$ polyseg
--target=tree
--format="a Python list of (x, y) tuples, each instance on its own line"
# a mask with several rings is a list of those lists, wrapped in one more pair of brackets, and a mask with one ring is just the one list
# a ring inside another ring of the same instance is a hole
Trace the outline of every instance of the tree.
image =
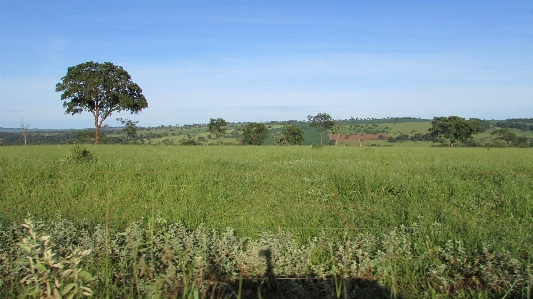
[(271, 137), (273, 140), (274, 145), (285, 145), (283, 146), (289, 145), (288, 141), (285, 135), (284, 136), (281, 132), (271, 133)]
[(285, 136), (287, 143), (291, 145), (301, 145), (304, 140), (305, 140), (304, 135), (304, 133), (302, 129), (294, 125), (292, 125), (285, 127), (281, 132), (282, 135)]
[(244, 144), (255, 145), (261, 145), (268, 136), (268, 128), (263, 124), (254, 122), (247, 125), (243, 131), (243, 142)]
[(511, 142), (514, 144), (518, 142), (518, 136), (510, 131), (509, 129), (505, 128), (500, 128), (502, 129), (497, 129), (491, 132), (491, 135), (497, 135), (499, 140), (500, 139), (506, 141), (507, 145), (509, 146)]
[(346, 125), (341, 123), (337, 123), (339, 124), (335, 124), (332, 128), (331, 131), (333, 135), (337, 135), (335, 141), (335, 146), (337, 146), (338, 140), (340, 136), (340, 135), (344, 134), (345, 129)]
[(331, 129), (334, 125), (334, 122), (329, 114), (325, 113), (320, 113), (315, 116), (308, 115), (308, 121), (310, 122), (310, 126), (314, 128), (319, 132), (321, 139), (321, 145), (323, 142), (323, 137), (324, 133)]
[(518, 139), (517, 140), (515, 146), (520, 147), (522, 147), (529, 148), (533, 146), (533, 139), (525, 136), (520, 136), (516, 138)]
[(221, 137), (225, 136), (226, 132), (226, 127), (227, 123), (224, 119), (220, 118), (215, 119), (211, 118), (210, 122), (208, 125), (208, 129), (211, 133), (215, 135), (215, 136), (218, 140), (218, 144), (220, 147), (221, 143)]
[(454, 147), (454, 143), (457, 141), (464, 142), (472, 138), (472, 135), (481, 132), (482, 129), (481, 124), (477, 119), (466, 120), (463, 118), (456, 116), (450, 116), (448, 117), (434, 117), (431, 123), (432, 128), (429, 128), (430, 136), (434, 138), (444, 138), (450, 140), (450, 147)]
[(109, 62), (102, 63), (102, 64), (90, 61), (68, 68), (67, 73), (56, 86), (56, 92), (63, 92), (60, 99), (64, 101), (63, 105), (66, 109), (65, 113), (74, 115), (84, 111), (88, 111), (92, 113), (94, 117), (95, 131), (95, 144), (99, 144), (99, 131), (103, 123), (113, 112), (128, 111), (132, 113), (137, 113), (148, 106), (146, 99), (142, 93), (142, 89), (138, 85), (131, 81), (130, 75), (120, 66), (116, 66)]
[(121, 129), (123, 130), (121, 131), (127, 135), (128, 145), (130, 142), (130, 138), (135, 138), (137, 134), (137, 128), (136, 124), (140, 121), (134, 121), (127, 119), (117, 118), (116, 120), (120, 122), (121, 122), (122, 125), (125, 125), (125, 128)]
[(22, 130), (22, 134), (24, 139), (24, 144), (26, 147), (27, 143), (27, 139), (28, 133), (30, 126), (30, 124), (25, 123), (23, 119), (21, 117), (20, 122), (20, 126)]

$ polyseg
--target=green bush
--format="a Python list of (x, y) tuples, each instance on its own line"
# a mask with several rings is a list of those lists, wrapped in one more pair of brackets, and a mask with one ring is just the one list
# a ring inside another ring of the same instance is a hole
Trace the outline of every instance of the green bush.
[(70, 161), (77, 162), (93, 162), (97, 160), (87, 148), (76, 144), (71, 149), (71, 154), (66, 158)]

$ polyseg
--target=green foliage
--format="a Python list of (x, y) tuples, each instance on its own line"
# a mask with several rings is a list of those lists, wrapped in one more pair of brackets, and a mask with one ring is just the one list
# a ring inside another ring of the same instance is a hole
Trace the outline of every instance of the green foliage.
[(527, 148), (533, 147), (533, 138), (529, 138), (525, 136), (521, 136), (517, 137), (516, 147)]
[(79, 145), (74, 145), (71, 149), (71, 154), (65, 158), (69, 161), (76, 162), (92, 162), (96, 161), (96, 159), (88, 149)]
[(480, 133), (484, 132), (488, 130), (493, 126), (491, 121), (483, 120), (476, 118), (472, 118), (469, 120), (477, 120), (480, 124), (481, 126)]
[[(16, 261), (22, 265), (22, 271), (20, 282), (23, 286), (24, 290), (22, 295), (37, 298), (73, 298), (80, 296), (92, 297), (93, 291), (85, 284), (93, 280), (92, 276), (88, 271), (83, 271), (80, 267), (80, 263), (82, 259), (90, 254), (92, 249), (85, 250), (75, 249), (70, 254), (59, 261), (56, 260), (52, 241), (50, 236), (39, 236), (32, 221), (27, 219), (22, 226), (27, 229), (27, 233), (28, 237), (22, 239), (17, 245), (23, 250)], [(68, 244), (72, 246), (75, 244)]]
[[(104, 298), (107, 285), (110, 298), (137, 298), (133, 272), (138, 274), (139, 292), (170, 290), (180, 291), (182, 280), (173, 279), (182, 274), (189, 282), (189, 289), (204, 291), (207, 286), (236, 286), (229, 280), (196, 280), (200, 273), (231, 273), (236, 260), (253, 274), (265, 269), (265, 257), (259, 258), (258, 250), (271, 249), (273, 274), (281, 276), (285, 273), (304, 273), (312, 266), (313, 278), (325, 273), (329, 285), (292, 283), (291, 290), (299, 294), (314, 286), (328, 294), (336, 294), (331, 274), (338, 273), (337, 280), (345, 286), (350, 297), (388, 297), (392, 293), (403, 298), (438, 297), (504, 297), (508, 290), (507, 298), (528, 298), (527, 270), (533, 260), (533, 236), (531, 232), (533, 209), (533, 162), (530, 149), (506, 148), (455, 148), (324, 147), (320, 150), (312, 150), (308, 147), (175, 147), (119, 146), (87, 147), (101, 158), (95, 163), (61, 163), (61, 158), (69, 153), (71, 146), (0, 147), (0, 182), (2, 197), (0, 244), (6, 244), (0, 251), (0, 277), (5, 277), (1, 291), (17, 290), (21, 278), (4, 273), (19, 273), (10, 258), (18, 256), (6, 239), (23, 235), (13, 229), (12, 220), (20, 224), (29, 212), (35, 218), (45, 220), (47, 230), (41, 235), (51, 235), (58, 256), (67, 256), (72, 244), (84, 249), (94, 249), (83, 268), (98, 279), (90, 285), (97, 298)], [(214, 230), (222, 233), (226, 227), (234, 228), (232, 239), (218, 239), (223, 245), (212, 247), (209, 237)], [(357, 280), (344, 279), (342, 273), (355, 273), (371, 280), (359, 286)], [(182, 222), (187, 235), (174, 233), (164, 227)], [(374, 295), (350, 295), (357, 285), (360, 292), (373, 285)], [(74, 223), (74, 227), (56, 224), (57, 214)], [(258, 290), (248, 279), (243, 279), (243, 290)], [(184, 270), (172, 270), (181, 261)], [(167, 220), (167, 224), (155, 221), (159, 216)], [(0, 297), (17, 298), (16, 292)], [(284, 289), (290, 283), (277, 281)], [(177, 285), (163, 283), (165, 277)], [(239, 241), (247, 240), (242, 250)], [(202, 226), (204, 235), (195, 229)], [(449, 239), (455, 247), (448, 249)], [(237, 281), (241, 274), (237, 266)], [(375, 296), (380, 290), (386, 294)]]
[[(77, 144), (78, 143), (85, 144), (90, 143), (94, 143), (95, 141), (95, 131), (93, 130), (82, 130), (77, 132), (75, 140)], [(105, 142), (107, 138), (106, 134), (100, 131), (98, 133), (99, 138), (99, 142)]]
[[(444, 142), (450, 144), (446, 139), (430, 137), (427, 131), (430, 127), (430, 121), (420, 122), (401, 122), (396, 124), (379, 122), (383, 120), (363, 120), (368, 124), (352, 124), (346, 128), (345, 134), (361, 134), (366, 133), (385, 136), (383, 141), (375, 141), (383, 146), (389, 137), (395, 138), (400, 135), (409, 135), (409, 139), (393, 141), (414, 141), (412, 142), (399, 142), (393, 145), (397, 147), (433, 147), (432, 142)], [(214, 141), (202, 141), (202, 137), (208, 140), (215, 137), (207, 129), (205, 124), (194, 124), (192, 125), (184, 125), (178, 128), (173, 126), (141, 127), (137, 127), (137, 136), (130, 142), (140, 144), (163, 144), (163, 140), (168, 139), (173, 140), (174, 144), (178, 144), (182, 138), (193, 139), (199, 142), (209, 143)], [(40, 130), (32, 129), (31, 136), (28, 140), (28, 145), (45, 144), (60, 144), (71, 143), (76, 139), (77, 130)], [(309, 122), (299, 121), (282, 121), (280, 122), (267, 122), (271, 128), (269, 134), (279, 135), (287, 125), (295, 125), (303, 130), (305, 139), (301, 144), (310, 145), (320, 142), (320, 133), (309, 126)], [(122, 128), (114, 128), (103, 126), (99, 136), (100, 143), (112, 144), (125, 142), (123, 135)], [(221, 143), (230, 144), (241, 144), (243, 124), (228, 123), (226, 130), (232, 135), (221, 138)], [(24, 141), (20, 133), (20, 129), (0, 129), (0, 137), (5, 145), (23, 145)], [(461, 147), (469, 144), (473, 145), (492, 146), (490, 132), (474, 135), (475, 142), (468, 141), (461, 143)], [(338, 142), (348, 145), (358, 145), (357, 139), (348, 139), (341, 135)], [(527, 131), (520, 137), (533, 138), (533, 131)], [(83, 143), (94, 142), (94, 130), (92, 135), (85, 139)], [(274, 144), (273, 138), (267, 138), (263, 144), (267, 145)], [(529, 146), (528, 142), (514, 144), (511, 146)], [(513, 133), (519, 135), (518, 129), (510, 129)], [(103, 131), (108, 138), (103, 139)], [(485, 123), (491, 122), (481, 121)]]
[(345, 134), (346, 124), (340, 123), (336, 123), (331, 129), (331, 131), (333, 135), (337, 135), (335, 140), (334, 145), (336, 146), (338, 142), (339, 136)]
[(471, 139), (473, 134), (478, 133), (482, 131), (482, 127), (480, 121), (476, 119), (466, 120), (463, 118), (456, 116), (451, 116), (449, 117), (435, 117), (431, 123), (432, 126), (429, 130), (431, 137), (436, 138), (444, 138), (450, 140), (450, 147), (453, 147), (456, 141), (465, 142)]
[(201, 145), (201, 143), (194, 141), (196, 140), (190, 139), (183, 139), (180, 141), (180, 145), (191, 145), (195, 146), (196, 145)]
[(506, 142), (508, 146), (512, 143), (513, 144), (517, 143), (518, 139), (518, 136), (510, 131), (510, 130), (506, 128), (504, 128), (500, 129), (492, 130), (491, 135), (495, 135), (498, 136), (498, 139), (506, 141)]
[(219, 118), (215, 119), (211, 118), (208, 127), (209, 132), (211, 132), (218, 140), (218, 144), (220, 147), (221, 143), (221, 138), (225, 136), (226, 132), (226, 128), (227, 124), (225, 120), (221, 118)]
[(505, 128), (511, 128), (518, 129), (522, 131), (532, 131), (533, 129), (533, 118), (520, 118), (518, 119), (507, 119), (503, 122), (496, 122), (495, 125), (496, 127)]
[(320, 139), (322, 145), (323, 143), (323, 136), (325, 132), (327, 134), (328, 130), (332, 129), (335, 123), (330, 115), (326, 113), (320, 113), (315, 116), (311, 116), (311, 115), (308, 116), (309, 126), (315, 128), (319, 133), (321, 138)]
[(273, 140), (273, 144), (276, 145), (281, 145), (285, 146), (289, 145), (287, 138), (281, 132), (271, 133), (271, 139)]
[(116, 120), (120, 122), (123, 125), (125, 125), (125, 128), (121, 131), (127, 135), (128, 143), (130, 143), (130, 139), (135, 138), (137, 134), (137, 123), (140, 121), (134, 121), (127, 119), (117, 118)]
[[(318, 236), (297, 243), (289, 232), (263, 233), (254, 238), (237, 236), (233, 229), (211, 230), (202, 227), (189, 229), (181, 223), (172, 223), (159, 217), (130, 223), (120, 231), (111, 231), (100, 225), (90, 231), (63, 219), (52, 222), (26, 221), (22, 226), (12, 225), (9, 230), (0, 227), (0, 252), (9, 253), (13, 259), (6, 259), (2, 264), (4, 288), (0, 288), (0, 296), (11, 297), (32, 296), (38, 298), (70, 298), (86, 296), (121, 298), (191, 298), (212, 298), (212, 294), (219, 294), (216, 298), (227, 298), (237, 290), (267, 298), (338, 298), (341, 293), (347, 298), (416, 298), (429, 296), (436, 297), (466, 297), (470, 294), (490, 292), (494, 297), (528, 298), (531, 286), (532, 265), (522, 263), (507, 252), (494, 250), (484, 243), (479, 249), (467, 250), (461, 238), (440, 242), (433, 237), (441, 233), (440, 223), (424, 226), (419, 222), (386, 230), (376, 235), (365, 232), (355, 233), (348, 230), (342, 231), (340, 239), (326, 230), (318, 230)], [(17, 242), (21, 250), (14, 249)]]
[(101, 64), (90, 61), (68, 68), (67, 73), (56, 86), (56, 92), (62, 92), (61, 100), (65, 101), (62, 106), (67, 109), (65, 113), (74, 115), (87, 110), (93, 114), (95, 122), (95, 144), (99, 144), (99, 131), (104, 121), (114, 112), (129, 111), (132, 113), (137, 113), (149, 106), (146, 99), (142, 93), (142, 89), (136, 84), (132, 82), (129, 74), (121, 67), (108, 62)]
[(282, 130), (281, 135), (285, 136), (286, 140), (289, 145), (300, 145), (305, 141), (304, 134), (303, 130), (297, 126), (295, 125), (289, 125)]
[(253, 145), (261, 145), (268, 136), (268, 131), (267, 127), (263, 124), (254, 122), (247, 125), (243, 131), (243, 142), (244, 144)]

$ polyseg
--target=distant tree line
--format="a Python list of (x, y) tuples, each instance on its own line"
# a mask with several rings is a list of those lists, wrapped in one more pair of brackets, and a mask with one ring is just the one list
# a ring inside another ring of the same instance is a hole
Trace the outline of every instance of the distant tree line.
[(497, 127), (504, 128), (509, 128), (518, 129), (524, 131), (532, 131), (533, 129), (533, 119), (531, 118), (525, 118), (521, 119), (508, 119), (504, 122), (498, 122), (494, 125)]
[[(75, 140), (77, 133), (77, 131), (68, 130), (70, 131), (61, 131), (50, 133), (46, 132), (41, 132), (29, 133), (27, 140), (27, 144), (30, 145), (58, 144), (66, 144), (70, 140)], [(0, 132), (0, 138), (3, 145), (24, 145), (24, 140), (23, 135), (19, 132)]]
[(349, 119), (347, 119), (343, 121), (349, 124), (366, 124), (373, 123), (377, 124), (384, 123), (393, 123), (414, 122), (427, 122), (431, 120), (427, 119), (423, 119), (419, 117), (395, 117), (375, 118), (356, 118), (352, 117)]

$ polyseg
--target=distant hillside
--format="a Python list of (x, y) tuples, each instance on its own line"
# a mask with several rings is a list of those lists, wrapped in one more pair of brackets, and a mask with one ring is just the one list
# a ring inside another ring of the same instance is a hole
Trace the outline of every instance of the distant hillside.
[[(431, 119), (424, 119), (411, 117), (360, 118), (336, 120), (336, 122), (345, 124), (345, 130), (340, 136), (334, 135), (329, 136), (329, 140), (337, 140), (337, 146), (433, 146), (444, 140), (436, 140), (429, 137), (428, 130), (431, 126)], [(165, 125), (154, 127), (138, 127), (137, 136), (129, 141), (135, 144), (158, 145), (179, 145), (183, 144), (214, 145), (218, 142), (208, 130), (207, 124), (186, 124), (181, 126)], [(27, 141), (29, 145), (50, 144), (85, 143), (92, 143), (94, 139), (93, 133), (94, 129), (77, 130), (73, 129), (30, 129)], [(523, 119), (489, 120), (482, 120), (485, 132), (474, 136), (478, 142), (490, 142), (496, 139), (489, 133), (495, 128), (508, 128), (514, 133), (525, 138), (533, 138), (533, 118)], [(269, 129), (268, 136), (263, 145), (273, 145), (273, 141), (270, 135), (282, 131), (284, 127), (292, 124), (301, 128), (304, 132), (305, 140), (302, 145), (320, 144), (320, 136), (314, 128), (310, 127), (307, 121), (287, 120), (289, 121), (270, 121), (262, 123)], [(129, 143), (121, 127), (106, 127), (101, 130), (100, 142), (106, 144)], [(222, 140), (223, 144), (238, 145), (243, 138), (242, 131), (249, 123), (245, 122), (229, 122), (227, 128), (227, 134)], [(24, 143), (20, 128), (0, 128), (0, 141), (2, 145), (20, 145)], [(328, 139), (325, 135), (323, 143), (328, 144)]]

